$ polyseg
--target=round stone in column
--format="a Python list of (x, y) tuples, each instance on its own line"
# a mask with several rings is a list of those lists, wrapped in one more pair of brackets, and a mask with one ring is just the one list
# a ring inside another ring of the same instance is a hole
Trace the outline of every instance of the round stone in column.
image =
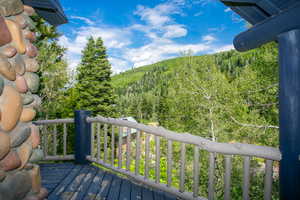
[(10, 150), (10, 138), (6, 133), (0, 132), (0, 159), (1, 159), (5, 156), (7, 155)]
[(11, 86), (6, 85), (4, 88), (2, 95), (0, 97), (0, 104), (1, 118), (0, 125), (3, 131), (11, 131), (16, 125), (19, 120), (20, 116), (22, 112), (22, 99), (19, 93)]
[(20, 200), (25, 198), (28, 192), (30, 192), (31, 188), (31, 179), (30, 175), (27, 171), (23, 170), (15, 173), (9, 174), (8, 174), (4, 181), (0, 183), (0, 199), (3, 200)]
[(24, 12), (28, 14), (30, 16), (31, 16), (35, 15), (35, 11), (31, 6), (25, 5), (24, 6)]
[(34, 149), (32, 152), (32, 154), (29, 161), (31, 163), (35, 163), (40, 161), (43, 160), (44, 156), (44, 153), (42, 149)]
[(24, 8), (23, 4), (21, 0), (1, 0), (0, 11), (0, 15), (5, 16), (17, 15), (18, 14), (23, 12)]
[(32, 144), (33, 149), (37, 148), (40, 144), (40, 131), (38, 127), (34, 125), (31, 125), (31, 133), (30, 137)]
[(23, 100), (23, 105), (27, 105), (32, 103), (34, 101), (34, 97), (30, 94), (21, 94), (21, 96)]
[(24, 37), (30, 41), (31, 42), (37, 41), (36, 40), (36, 36), (34, 32), (30, 32), (32, 31), (26, 29), (26, 30), (23, 31)]
[(24, 77), (27, 83), (29, 90), (33, 93), (37, 93), (39, 88), (40, 80), (38, 75), (34, 73), (30, 72), (26, 72), (24, 75)]
[(24, 29), (28, 26), (28, 24), (24, 16), (24, 14), (20, 14), (16, 16), (15, 17), (16, 24), (17, 22), (23, 30)]
[(0, 162), (0, 169), (5, 171), (9, 171), (19, 168), (21, 165), (21, 161), (18, 155), (15, 151), (10, 151)]
[(10, 59), (10, 62), (12, 66), (15, 70), (16, 74), (20, 75), (20, 76), (24, 75), (24, 74), (26, 70), (25, 62), (24, 61), (23, 57), (19, 54), (14, 57), (15, 58)]
[(21, 122), (28, 122), (32, 121), (35, 117), (36, 115), (36, 111), (34, 109), (30, 108), (24, 108), (21, 114), (20, 119)]
[(28, 87), (26, 81), (23, 76), (21, 76), (17, 75), (17, 77), (15, 81), (16, 86), (17, 90), (21, 93), (26, 93), (28, 91)]
[(39, 70), (39, 66), (37, 61), (35, 60), (37, 59), (26, 58), (24, 59), (25, 63), (25, 67), (27, 72), (37, 72)]
[(3, 17), (1, 15), (0, 17), (0, 31), (1, 29), (0, 34), (0, 46), (2, 46), (11, 42), (12, 40), (12, 38), (8, 28)]
[(21, 163), (20, 169), (21, 169), (26, 165), (28, 161), (31, 156), (32, 152), (32, 145), (28, 140), (20, 146), (17, 151), (20, 158), (22, 165)]
[(2, 48), (0, 53), (5, 56), (5, 57), (10, 58), (14, 57), (17, 53), (17, 52), (16, 48), (10, 45), (8, 45)]
[(37, 48), (32, 44), (31, 43), (27, 43), (26, 48), (26, 55), (30, 58), (35, 58), (38, 54)]
[(7, 79), (11, 81), (14, 81), (16, 78), (16, 74), (15, 70), (12, 66), (10, 62), (9, 62), (7, 58), (1, 55), (0, 56), (0, 74)]
[(30, 104), (27, 106), (25, 107), (31, 107), (37, 110), (39, 110), (41, 106), (42, 101), (40, 97), (37, 95), (32, 95), (32, 96), (34, 99), (34, 101)]
[(10, 32), (12, 39), (12, 45), (16, 48), (18, 53), (23, 54), (26, 52), (26, 48), (25, 41), (24, 42), (22, 31), (20, 25), (19, 25), (14, 21), (10, 19), (6, 19), (5, 21), (8, 28)]
[(19, 146), (25, 142), (31, 135), (31, 127), (24, 123), (19, 123), (9, 134), (10, 140), (10, 144), (11, 148), (14, 148)]

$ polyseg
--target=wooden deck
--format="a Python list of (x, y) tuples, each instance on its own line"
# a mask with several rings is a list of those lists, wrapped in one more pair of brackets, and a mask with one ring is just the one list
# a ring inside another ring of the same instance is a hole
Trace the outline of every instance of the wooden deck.
[(143, 186), (135, 184), (126, 179), (120, 177), (91, 165), (77, 165), (70, 163), (62, 163), (60, 164), (40, 164), (41, 168), (42, 183), (43, 187), (47, 188), (49, 192), (48, 200), (95, 200), (119, 200), (174, 200), (177, 198), (161, 191), (152, 190)]

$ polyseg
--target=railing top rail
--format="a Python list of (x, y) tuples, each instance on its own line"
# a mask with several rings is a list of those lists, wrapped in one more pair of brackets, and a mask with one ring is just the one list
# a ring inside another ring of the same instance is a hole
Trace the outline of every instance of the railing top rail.
[(54, 124), (69, 123), (74, 123), (74, 119), (70, 118), (66, 118), (68, 119), (62, 119), (46, 120), (42, 120), (34, 121), (33, 123), (36, 125), (41, 125)]
[(278, 148), (269, 147), (265, 146), (260, 146), (251, 144), (233, 143), (231, 144), (214, 142), (210, 140), (203, 138), (199, 136), (192, 135), (188, 133), (179, 133), (164, 129), (163, 127), (159, 127), (149, 126), (142, 124), (137, 123), (113, 118), (107, 118), (99, 116), (94, 118), (88, 117), (86, 121), (90, 123), (94, 122), (98, 122), (110, 124), (119, 126), (123, 126), (136, 129), (155, 135), (167, 138), (167, 139), (185, 143), (189, 144), (193, 144), (198, 146), (202, 149), (212, 152), (231, 155), (238, 155), (259, 157), (271, 160), (277, 160), (277, 161), (281, 160), (281, 154)]

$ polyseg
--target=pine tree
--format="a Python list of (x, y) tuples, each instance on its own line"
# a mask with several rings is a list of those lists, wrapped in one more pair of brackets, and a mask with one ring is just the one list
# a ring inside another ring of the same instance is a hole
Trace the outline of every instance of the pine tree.
[(69, 79), (67, 69), (68, 66), (64, 56), (66, 49), (59, 45), (57, 41), (60, 35), (56, 28), (45, 21), (45, 20), (38, 16), (33, 16), (32, 18), (36, 25), (34, 30), (37, 34), (37, 40), (35, 41), (35, 45), (39, 50), (39, 55), (37, 59), (39, 64), (39, 70), (37, 74), (40, 76), (40, 88), (37, 94), (44, 100), (38, 114), (39, 119), (50, 119), (61, 118), (64, 111), (64, 107), (62, 106), (64, 103), (64, 89), (67, 84)]
[(161, 126), (165, 126), (167, 124), (168, 120), (169, 110), (168, 93), (168, 87), (166, 83), (164, 81), (160, 89), (160, 94), (158, 104), (158, 121)]
[(95, 38), (90, 37), (85, 48), (82, 52), (82, 58), (81, 63), (77, 69), (76, 85), (75, 87), (77, 91), (78, 97), (76, 104), (76, 109), (83, 109), (87, 110), (92, 111), (93, 115), (109, 116), (112, 117), (115, 115), (115, 111), (114, 104), (115, 97), (111, 83), (111, 66), (107, 58), (106, 49), (101, 38), (93, 39)]

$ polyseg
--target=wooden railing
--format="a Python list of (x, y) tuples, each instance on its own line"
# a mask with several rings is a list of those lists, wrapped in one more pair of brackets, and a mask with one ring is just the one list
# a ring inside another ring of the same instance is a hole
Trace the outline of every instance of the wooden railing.
[[(237, 162), (242, 162), (243, 168), (238, 172), (242, 174), (242, 196), (244, 200), (248, 200), (250, 196), (250, 181), (253, 160), (259, 158), (264, 161), (263, 170), (264, 180), (263, 199), (268, 200), (272, 199), (272, 189), (274, 161), (279, 161), (281, 157), (280, 151), (276, 148), (236, 143), (232, 144), (213, 142), (204, 138), (186, 133), (178, 133), (167, 130), (161, 127), (146, 126), (142, 124), (111, 118), (97, 117), (95, 118), (87, 118), (86, 121), (91, 124), (91, 153), (86, 158), (90, 161), (110, 169), (128, 176), (138, 182), (160, 190), (166, 191), (184, 199), (207, 199), (211, 200), (216, 199), (216, 190), (215, 186), (222, 182), (222, 194), (225, 200), (231, 199), (232, 181), (232, 174), (234, 169), (238, 167)], [(71, 119), (60, 120), (40, 121), (35, 124), (46, 126), (54, 125), (53, 140), (53, 149), (54, 153), (51, 157), (47, 154), (46, 159), (52, 159), (56, 160), (60, 159), (73, 158), (73, 155), (66, 155), (66, 136), (64, 131), (63, 142), (63, 155), (58, 157), (55, 153), (57, 148), (55, 127), (62, 123), (65, 131), (66, 124), (75, 121)], [(216, 180), (216, 168), (220, 159), (224, 164), (224, 169), (220, 170), (223, 174), (223, 180)], [(44, 141), (44, 149), (49, 148), (48, 141)], [(194, 156), (187, 158), (191, 154)], [(203, 160), (208, 162), (202, 163)]]
[(34, 124), (40, 127), (41, 133), (41, 144), (44, 154), (44, 160), (54, 160), (52, 161), (61, 160), (74, 160), (74, 153), (73, 149), (68, 150), (67, 148), (68, 144), (68, 133), (73, 132), (74, 134), (74, 119), (60, 119), (56, 120), (42, 120), (34, 122)]

